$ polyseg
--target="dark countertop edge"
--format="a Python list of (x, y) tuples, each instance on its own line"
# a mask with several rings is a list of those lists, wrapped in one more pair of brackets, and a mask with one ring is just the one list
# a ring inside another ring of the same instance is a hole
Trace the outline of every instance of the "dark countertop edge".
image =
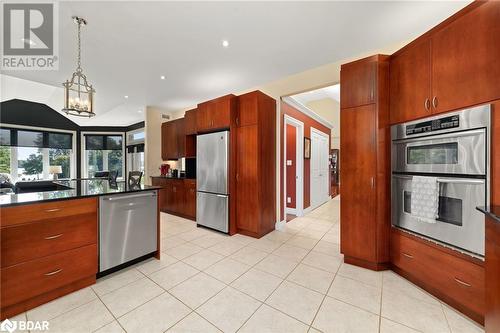
[(159, 175), (161, 176), (150, 176), (150, 178), (159, 178), (164, 179), (181, 180), (196, 180), (196, 178), (177, 177), (173, 177), (163, 176)]
[[(500, 223), (500, 215), (495, 214), (492, 210), (490, 206), (479, 206), (475, 208), (496, 222)], [(498, 205), (497, 208), (497, 212), (500, 212), (500, 208)]]
[[(76, 195), (72, 197), (59, 198), (45, 199), (33, 201), (19, 202), (0, 204), (0, 209), (10, 207), (27, 205), (38, 204), (49, 202), (59, 201), (74, 200), (89, 198), (98, 197), (108, 195), (113, 195), (140, 192), (151, 190), (160, 190), (163, 188), (159, 186), (148, 186), (148, 188), (135, 190), (129, 190), (122, 192), (117, 192), (97, 194), (87, 195)], [(67, 190), (70, 191), (72, 190)]]

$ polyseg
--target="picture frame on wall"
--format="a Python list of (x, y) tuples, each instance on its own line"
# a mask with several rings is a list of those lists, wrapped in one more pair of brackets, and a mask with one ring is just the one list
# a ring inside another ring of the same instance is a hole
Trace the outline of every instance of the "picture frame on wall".
[(311, 142), (310, 138), (304, 137), (304, 159), (310, 159), (311, 155)]

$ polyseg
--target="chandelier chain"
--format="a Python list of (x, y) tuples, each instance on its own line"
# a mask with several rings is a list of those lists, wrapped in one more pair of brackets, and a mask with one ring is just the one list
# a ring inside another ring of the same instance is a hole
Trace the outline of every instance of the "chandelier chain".
[(77, 70), (78, 72), (82, 72), (81, 63), (81, 27), (82, 23), (79, 19), (78, 21), (78, 33), (77, 42), (78, 48), (77, 53), (78, 51), (77, 64)]

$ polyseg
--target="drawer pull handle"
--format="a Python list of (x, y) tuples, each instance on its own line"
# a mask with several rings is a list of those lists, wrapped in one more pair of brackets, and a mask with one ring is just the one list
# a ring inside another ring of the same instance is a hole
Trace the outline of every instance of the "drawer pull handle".
[(413, 259), (414, 257), (412, 255), (402, 252), (402, 255), (410, 259)]
[(43, 274), (46, 276), (51, 276), (59, 273), (64, 269), (60, 269), (47, 273)]
[(56, 235), (50, 236), (44, 238), (45, 240), (49, 240), (58, 238), (62, 236), (64, 234), (60, 234)]
[(48, 209), (44, 211), (46, 212), (54, 212), (62, 210), (60, 208), (56, 208), (54, 209)]
[(472, 285), (461, 280), (457, 278), (454, 278), (455, 281), (460, 284), (467, 287), (472, 287)]

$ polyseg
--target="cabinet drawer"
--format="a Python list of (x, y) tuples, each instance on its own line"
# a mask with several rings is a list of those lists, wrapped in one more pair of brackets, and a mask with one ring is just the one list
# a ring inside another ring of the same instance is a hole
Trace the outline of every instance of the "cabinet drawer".
[(7, 267), (19, 263), (53, 254), (86, 245), (97, 243), (97, 221), (95, 213), (77, 215), (70, 218), (58, 218), (14, 226), (2, 228), (1, 233), (1, 267)]
[(425, 241), (421, 241), (408, 237), (397, 232), (393, 232), (391, 238), (391, 259), (393, 264), (402, 270), (406, 272), (424, 284), (433, 289), (438, 290), (446, 297), (451, 299), (478, 314), (484, 315), (484, 308), (485, 290), (484, 283), (485, 279), (484, 268), (480, 265), (453, 255), (425, 243)]
[(2, 208), (1, 213), (0, 226), (4, 227), (6, 226), (44, 220), (88, 213), (93, 213), (97, 214), (97, 198), (88, 198), (86, 199), (62, 200), (36, 204), (30, 204), (11, 207)]
[(92, 275), (97, 274), (97, 245), (94, 244), (27, 262), (6, 268), (1, 269), (1, 281), (2, 285), (1, 294), (1, 299), (2, 307), (8, 306), (47, 292)]

